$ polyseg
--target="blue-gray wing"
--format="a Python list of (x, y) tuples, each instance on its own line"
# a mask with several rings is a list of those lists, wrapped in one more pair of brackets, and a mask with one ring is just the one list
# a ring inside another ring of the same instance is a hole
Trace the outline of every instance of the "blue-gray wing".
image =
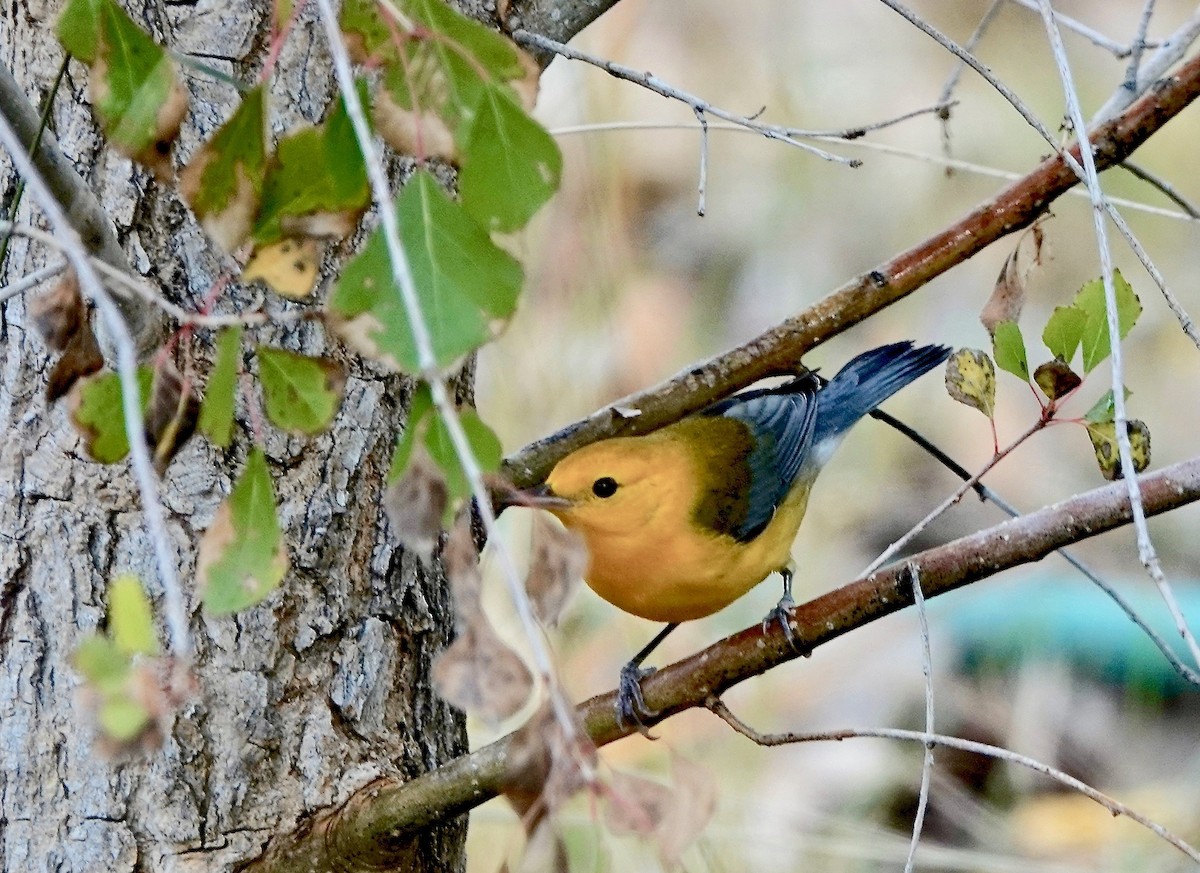
[(809, 456), (816, 424), (817, 407), (815, 379), (801, 378), (779, 387), (736, 395), (709, 408), (705, 413), (738, 420), (746, 425), (752, 437), (750, 450), (745, 460), (750, 487), (744, 515), (729, 533), (742, 542), (751, 540), (765, 529), (796, 479)]

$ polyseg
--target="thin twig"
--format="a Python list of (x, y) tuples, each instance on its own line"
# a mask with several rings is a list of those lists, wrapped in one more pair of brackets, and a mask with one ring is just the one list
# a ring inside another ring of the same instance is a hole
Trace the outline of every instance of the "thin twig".
[(701, 132), (700, 163), (698, 189), (698, 205), (697, 214), (702, 218), (706, 213), (706, 197), (709, 149), (708, 124), (706, 116), (703, 111), (696, 109), (695, 113)]
[(976, 473), (964, 482), (948, 497), (918, 522), (907, 532), (891, 544), (858, 575), (867, 576), (882, 566), (930, 525), (935, 520), (960, 501), (964, 495), (976, 485), (982, 477), (1019, 446), (1048, 425), (1050, 419), (1043, 416), (1005, 448), (996, 452), (990, 460)]
[(1136, 87), (1131, 90), (1121, 84), (1109, 99), (1092, 117), (1093, 124), (1105, 121), (1124, 110), (1154, 82), (1165, 75), (1169, 68), (1184, 57), (1188, 49), (1200, 35), (1200, 6), (1184, 24), (1159, 44), (1157, 49), (1148, 62), (1142, 64)]
[(724, 721), (734, 730), (758, 744), (766, 747), (809, 742), (836, 741), (860, 738), (894, 739), (943, 746), (982, 755), (1022, 766), (1055, 780), (1069, 787), (1101, 805), (1115, 816), (1122, 815), (1143, 826), (1193, 859), (1200, 862), (1200, 851), (1161, 825), (1124, 804), (1060, 770), (1030, 757), (997, 746), (935, 733), (885, 728), (851, 728), (817, 732), (765, 734), (759, 732), (734, 715), (720, 699), (714, 697), (706, 704), (708, 709)]
[(0, 145), (7, 149), (16, 171), (23, 176), (30, 194), (53, 228), (66, 259), (75, 272), (83, 291), (96, 307), (115, 347), (118, 375), (121, 383), (123, 416), (133, 469), (142, 503), (146, 526), (153, 548), (164, 597), (164, 609), (171, 651), (180, 662), (189, 658), (192, 650), (185, 602), (176, 567), (177, 558), (172, 547), (157, 489), (158, 485), (145, 435), (137, 375), (138, 351), (122, 313), (99, 279), (79, 234), (33, 164), (4, 113), (0, 111)]
[[(63, 271), (67, 266), (65, 262), (59, 262), (46, 265), (0, 288), (0, 303), (31, 289), (42, 282), (54, 277)], [(13, 224), (0, 222), (0, 232), (5, 232), (5, 239), (15, 232)]]
[(1157, 586), (1176, 623), (1177, 630), (1186, 643), (1196, 664), (1200, 666), (1200, 647), (1190, 629), (1162, 568), (1149, 534), (1137, 477), (1128, 474), (1134, 470), (1131, 446), (1126, 425), (1128, 419), (1125, 405), (1123, 355), (1111, 253), (1108, 242), (1103, 191), (1100, 186), (1093, 152), (1062, 40), (1048, 0), (1040, 0), (1043, 18), (1067, 101), (1069, 114), (1076, 128), (1084, 170), (1084, 180), (1091, 196), (1094, 228), (1100, 259), (1105, 296), (1111, 355), (1111, 367), (1116, 435), (1121, 464), (1129, 494), (1140, 560)]
[[(1111, 585), (1067, 549), (1058, 549), (1057, 554), (1109, 597), (1126, 615), (1157, 647), (1171, 666), (1186, 681), (1200, 688), (1200, 675), (1183, 662), (1168, 643), (1144, 620), (1127, 600)], [(962, 480), (973, 480), (973, 475), (939, 447), (910, 426), (880, 409), (875, 409), (869, 415), (902, 433)], [(1012, 518), (1019, 518), (1023, 514), (998, 493), (977, 479), (971, 487), (983, 501), (990, 502)]]
[(1125, 79), (1122, 85), (1132, 96), (1136, 96), (1138, 87), (1139, 69), (1144, 51), (1147, 47), (1146, 37), (1155, 6), (1155, 0), (1145, 0), (1134, 39), (1131, 44), (1130, 60), (1127, 69)]
[(537, 34), (522, 30), (516, 30), (511, 35), (518, 44), (550, 52), (595, 66), (615, 77), (638, 85), (669, 99), (677, 100), (691, 107), (693, 111), (711, 115), (753, 130), (767, 138), (781, 141), (828, 161), (855, 167), (862, 165), (860, 161), (839, 156), (799, 141), (782, 126), (762, 123), (752, 118), (727, 111), (713, 105), (699, 97), (683, 91), (646, 72), (641, 72), (620, 64), (579, 51), (571, 47)]
[(1129, 161), (1120, 163), (1121, 168), (1160, 191), (1165, 196), (1179, 206), (1193, 219), (1200, 219), (1200, 210), (1178, 191), (1172, 184), (1141, 166)]
[[(349, 55), (342, 40), (337, 17), (330, 0), (317, 0), (343, 100), (350, 118), (369, 178), (392, 268), (394, 282), (411, 326), (421, 378), (428, 384), (432, 400), (440, 415), (475, 500), (480, 519), (498, 562), (531, 649), (536, 667), (545, 683), (557, 717), (570, 748), (578, 748), (578, 738), (570, 707), (555, 676), (553, 665), (543, 636), (512, 558), (495, 529), (496, 522), (490, 495), (484, 482), (482, 472), (460, 420), (438, 364), (429, 327), (423, 313), (407, 253), (404, 248), (389, 183), (356, 88)], [(581, 759), (578, 763), (589, 780), (593, 774), (589, 763)]]
[[(949, 124), (951, 115), (948, 108), (954, 92), (965, 68), (965, 62), (960, 59), (948, 78), (939, 97), (939, 103), (946, 105), (947, 109), (939, 113), (941, 124), (943, 152), (949, 158), (951, 141), (949, 130)], [(1003, 4), (1005, 0), (993, 0), (964, 46), (967, 51), (973, 51), (991, 23)]]
[[(1108, 51), (1119, 59), (1130, 56), (1133, 47), (1117, 42), (1075, 19), (1055, 10), (1055, 19), (1064, 27), (1087, 39), (1095, 45)], [(1011, 0), (1016, 4), (1035, 12), (1039, 11), (1038, 0)]]
[[(934, 735), (934, 693), (930, 636), (924, 595), (920, 579), (920, 571), (914, 564), (908, 564), (908, 572), (918, 621), (922, 653), (922, 668), (924, 679), (925, 717), (925, 734)], [(932, 743), (926, 743), (924, 752), (917, 806), (910, 845), (905, 867), (905, 873), (912, 873), (928, 804), (932, 771), (934, 760)]]

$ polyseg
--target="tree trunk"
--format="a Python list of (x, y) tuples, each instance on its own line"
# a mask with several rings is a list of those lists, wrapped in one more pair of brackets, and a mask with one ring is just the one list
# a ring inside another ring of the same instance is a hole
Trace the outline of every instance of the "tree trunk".
[[(124, 570), (138, 573), (158, 605), (161, 595), (136, 489), (127, 464), (103, 466), (87, 459), (62, 403), (48, 404), (43, 395), (51, 354), (27, 321), (27, 298), (0, 304), (0, 727), (0, 871), (221, 870), (258, 854), (271, 835), (289, 831), (311, 810), (336, 802), (380, 774), (412, 776), (465, 749), (464, 721), (431, 693), (428, 667), (451, 633), (450, 603), (441, 573), (427, 571), (389, 540), (379, 498), (408, 397), (406, 384), (345, 355), (350, 377), (343, 407), (330, 433), (306, 441), (263, 430), (292, 565), (281, 589), (259, 607), (225, 620), (201, 614), (192, 585), (197, 541), (231, 486), (253, 440), (244, 408), (232, 448), (224, 453), (198, 436), (183, 449), (159, 484), (191, 609), (196, 690), (173, 716), (160, 748), (115, 758), (102, 753), (70, 659), (80, 640), (104, 621), (106, 581)], [(132, 265), (182, 305), (196, 307), (224, 267), (173, 190), (102, 146), (85, 95), (87, 70), (72, 61), (50, 117), (62, 147), (99, 192)], [(126, 8), (161, 41), (247, 83), (257, 78), (266, 48), (270, 4), (243, 2), (178, 6), (146, 1)], [(274, 130), (320, 119), (333, 90), (323, 35), (310, 5), (284, 49), (271, 93)], [(42, 102), (63, 56), (52, 32), (56, 6), (34, 0), (9, 6), (0, 23), (0, 56), (35, 103)], [(237, 97), (230, 85), (184, 70), (192, 105), (176, 155), (177, 166), (231, 113)], [(462, 868), (462, 823), (432, 834), (414, 855), (414, 870), (447, 871)], [(261, 342), (340, 356), (319, 326), (257, 331)], [(58, 255), (17, 237), (13, 242), (0, 284), (19, 278)], [(202, 332), (191, 351), (203, 360), (211, 337)], [(6, 198), (17, 183), (5, 160), (2, 179)], [(16, 220), (41, 220), (25, 200)]]

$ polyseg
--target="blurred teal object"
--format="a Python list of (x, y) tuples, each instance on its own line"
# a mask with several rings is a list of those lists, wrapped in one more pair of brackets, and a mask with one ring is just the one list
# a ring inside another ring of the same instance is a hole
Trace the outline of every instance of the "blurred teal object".
[[(1200, 691), (1181, 676), (1152, 641), (1103, 590), (1079, 578), (1033, 576), (1000, 586), (979, 585), (962, 597), (939, 598), (929, 605), (959, 655), (961, 670), (974, 673), (1035, 661), (1065, 662), (1080, 673), (1137, 694), (1169, 698)], [(1144, 621), (1159, 634), (1186, 665), (1196, 669), (1160, 595), (1147, 577), (1115, 587)], [(1200, 584), (1174, 581), (1172, 587), (1194, 633), (1200, 633)]]

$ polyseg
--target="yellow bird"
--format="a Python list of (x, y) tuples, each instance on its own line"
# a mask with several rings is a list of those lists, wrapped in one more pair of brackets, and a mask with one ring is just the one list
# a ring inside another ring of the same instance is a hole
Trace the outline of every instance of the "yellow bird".
[(640, 716), (652, 716), (641, 696), (642, 662), (678, 623), (711, 615), (737, 599), (775, 571), (784, 577), (784, 596), (764, 621), (780, 620), (791, 639), (786, 613), (792, 608), (790, 550), (804, 515), (813, 481), (851, 426), (893, 394), (949, 357), (950, 348), (902, 342), (878, 348), (856, 357), (824, 385), (812, 373), (779, 386), (739, 394), (648, 435), (608, 439), (585, 447), (558, 462), (540, 491), (550, 512), (584, 537), (590, 557), (585, 580), (604, 600), (633, 615), (669, 624), (622, 669), (618, 705), (618, 720), (640, 724)]

